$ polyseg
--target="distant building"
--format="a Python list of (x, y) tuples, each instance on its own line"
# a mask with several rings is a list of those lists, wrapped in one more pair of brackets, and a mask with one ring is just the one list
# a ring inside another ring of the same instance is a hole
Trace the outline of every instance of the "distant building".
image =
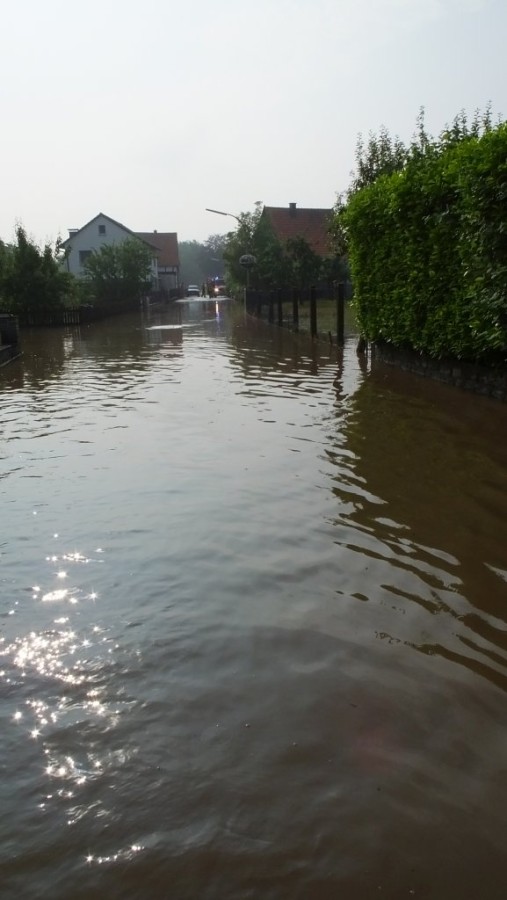
[(69, 237), (61, 244), (66, 253), (66, 266), (69, 272), (78, 277), (82, 277), (84, 273), (84, 263), (91, 254), (100, 250), (103, 246), (122, 242), (128, 239), (136, 238), (144, 243), (152, 253), (152, 285), (155, 290), (168, 290), (179, 287), (179, 258), (177, 233), (154, 232), (136, 232), (102, 213), (100, 213), (80, 228), (69, 229)]
[(304, 238), (315, 253), (323, 258), (335, 257), (335, 252), (331, 245), (329, 229), (334, 209), (304, 208), (297, 208), (297, 204), (292, 202), (286, 207), (274, 207), (264, 206), (261, 218), (267, 219), (276, 237), (283, 245), (287, 240), (300, 237)]
[(158, 285), (160, 290), (168, 291), (178, 287), (180, 279), (179, 273), (180, 269), (177, 233), (173, 232), (135, 232), (136, 236), (156, 249), (158, 279)]

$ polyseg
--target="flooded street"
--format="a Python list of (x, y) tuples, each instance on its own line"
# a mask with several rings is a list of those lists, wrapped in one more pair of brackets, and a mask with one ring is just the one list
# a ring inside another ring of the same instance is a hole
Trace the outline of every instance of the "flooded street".
[(352, 900), (413, 898), (504, 900), (507, 888), (507, 407), (358, 358), (352, 337), (343, 351), (249, 320), (235, 304), (197, 301), (133, 314), (80, 329), (22, 333), (23, 358), (0, 370), (0, 809), (0, 897), (28, 900), (171, 898), (175, 900)]

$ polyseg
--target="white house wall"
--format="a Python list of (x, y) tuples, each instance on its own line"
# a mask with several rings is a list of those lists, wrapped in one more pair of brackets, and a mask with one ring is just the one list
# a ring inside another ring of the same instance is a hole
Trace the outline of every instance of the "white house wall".
[[(68, 245), (67, 267), (69, 272), (78, 277), (82, 276), (84, 271), (83, 265), (80, 261), (80, 253), (98, 251), (105, 245), (118, 244), (128, 239), (136, 239), (133, 234), (116, 223), (105, 217), (98, 217), (77, 232), (69, 234)], [(152, 278), (156, 285), (158, 281), (157, 261), (154, 257), (151, 268)], [(105, 233), (100, 233), (100, 226), (105, 227)]]

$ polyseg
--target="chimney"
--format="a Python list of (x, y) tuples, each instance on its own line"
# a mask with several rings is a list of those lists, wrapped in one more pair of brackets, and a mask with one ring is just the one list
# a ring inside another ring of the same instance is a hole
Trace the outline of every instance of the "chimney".
[(296, 203), (294, 202), (290, 202), (289, 205), (289, 209), (290, 215), (295, 215), (296, 211)]
[(74, 234), (78, 232), (80, 230), (77, 228), (69, 228), (69, 238)]
[(153, 233), (156, 234), (157, 234), (157, 230), (155, 228)]

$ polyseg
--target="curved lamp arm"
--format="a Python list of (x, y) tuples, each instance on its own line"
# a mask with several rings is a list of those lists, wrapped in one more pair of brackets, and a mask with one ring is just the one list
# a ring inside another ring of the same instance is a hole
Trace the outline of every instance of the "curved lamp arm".
[(241, 221), (239, 217), (235, 215), (228, 212), (226, 212), (214, 209), (206, 208), (205, 211), (225, 216), (229, 216), (235, 218), (241, 225)]

